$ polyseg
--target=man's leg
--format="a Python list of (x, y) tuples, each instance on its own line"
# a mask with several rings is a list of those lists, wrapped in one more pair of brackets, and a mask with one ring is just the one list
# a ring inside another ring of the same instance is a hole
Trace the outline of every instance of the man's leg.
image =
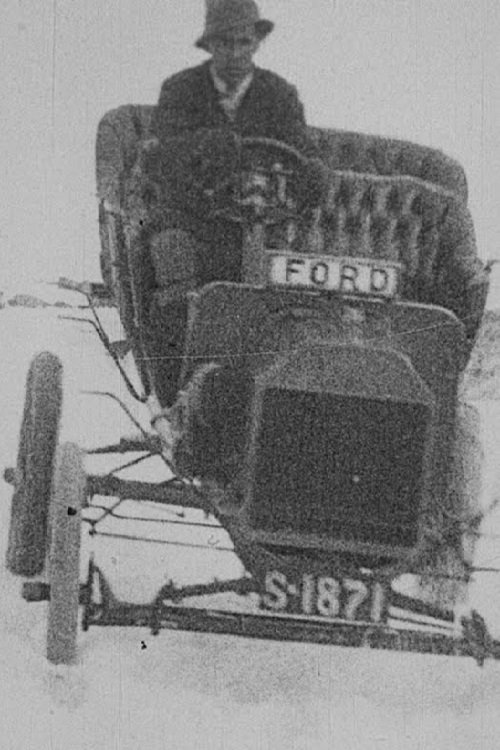
[(202, 223), (193, 221), (193, 231), (178, 226), (163, 229), (151, 233), (146, 242), (153, 267), (157, 291), (150, 305), (148, 338), (150, 342), (151, 357), (161, 357), (152, 361), (152, 371), (156, 373), (155, 384), (162, 405), (171, 405), (176, 399), (184, 347), (187, 317), (187, 293), (205, 284), (220, 280), (238, 282), (241, 278), (242, 231), (240, 226), (218, 221)]
[(195, 233), (197, 252), (197, 277), (199, 286), (212, 282), (221, 281), (240, 282), (242, 269), (242, 230), (241, 225), (221, 220), (206, 221), (201, 227), (196, 227)]
[(187, 316), (187, 293), (195, 289), (198, 284), (197, 273), (197, 265), (198, 243), (191, 233), (179, 228), (168, 228), (153, 234), (148, 241), (150, 255), (155, 275), (156, 290), (149, 308), (148, 339), (151, 361), (151, 369), (154, 374), (155, 387), (162, 406), (171, 406), (176, 399), (184, 350)]

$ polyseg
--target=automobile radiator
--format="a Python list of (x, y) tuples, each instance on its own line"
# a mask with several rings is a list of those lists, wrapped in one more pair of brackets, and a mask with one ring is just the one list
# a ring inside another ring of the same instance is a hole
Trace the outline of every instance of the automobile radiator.
[(410, 547), (417, 543), (418, 517), (422, 491), (425, 444), (429, 415), (428, 407), (420, 403), (406, 403), (326, 393), (270, 388), (263, 393), (253, 461), (250, 521), (254, 528), (270, 532), (291, 531), (295, 533), (327, 535), (330, 539)]

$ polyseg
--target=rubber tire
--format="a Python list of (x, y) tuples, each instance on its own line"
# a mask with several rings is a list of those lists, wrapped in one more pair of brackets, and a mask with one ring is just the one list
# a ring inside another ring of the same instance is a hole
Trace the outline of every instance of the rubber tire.
[(47, 621), (47, 658), (51, 663), (68, 665), (74, 663), (77, 657), (77, 643), (80, 579), (81, 517), (86, 498), (86, 478), (83, 462), (83, 452), (73, 443), (65, 443), (58, 448), (53, 489), (50, 506), (50, 521), (51, 535), (48, 571), (48, 580), (50, 588)]
[(48, 515), (55, 453), (57, 444), (62, 404), (62, 364), (56, 356), (48, 352), (42, 352), (32, 360), (27, 377), (24, 409), (20, 433), (16, 472), (16, 484), (12, 499), (6, 562), (7, 567), (13, 574), (30, 577), (40, 574), (44, 570), (48, 539)]

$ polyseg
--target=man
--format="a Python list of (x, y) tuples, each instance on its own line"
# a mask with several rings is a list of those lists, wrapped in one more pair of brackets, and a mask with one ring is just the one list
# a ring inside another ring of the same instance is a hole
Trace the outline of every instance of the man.
[(204, 129), (229, 129), (242, 137), (259, 136), (277, 139), (295, 147), (299, 150), (311, 152), (311, 145), (308, 140), (303, 107), (293, 86), (274, 73), (256, 67), (253, 61), (262, 41), (274, 28), (272, 21), (261, 19), (255, 0), (207, 0), (205, 31), (196, 43), (197, 47), (210, 53), (211, 58), (200, 65), (181, 72), (166, 80), (162, 87), (158, 106), (156, 127), (159, 140), (164, 143), (169, 138)]
[[(275, 27), (271, 21), (261, 18), (255, 0), (207, 0), (205, 29), (195, 45), (209, 53), (210, 58), (201, 64), (172, 76), (163, 83), (156, 113), (154, 128), (160, 144), (161, 179), (164, 193), (160, 222), (154, 219), (143, 235), (154, 268), (153, 275), (167, 298), (169, 332), (163, 323), (163, 335), (167, 341), (171, 358), (166, 360), (162, 378), (165, 400), (170, 401), (175, 395), (184, 337), (187, 292), (211, 280), (240, 280), (242, 234), (240, 226), (212, 218), (206, 211), (207, 200), (200, 188), (212, 179), (211, 184), (223, 182), (237, 169), (237, 139), (247, 137), (265, 137), (284, 142), (310, 157), (315, 157), (315, 149), (308, 137), (303, 108), (295, 88), (278, 75), (254, 66), (254, 57), (263, 41)], [(301, 193), (304, 207), (317, 205), (325, 182), (323, 165), (317, 158), (311, 158), (301, 173)]]
[[(232, 239), (222, 243), (213, 234), (222, 228), (204, 225), (206, 200), (198, 189), (205, 184), (218, 185), (232, 176), (238, 168), (237, 139), (248, 137), (265, 137), (286, 143), (309, 157), (316, 157), (316, 150), (308, 136), (303, 107), (295, 88), (278, 75), (254, 66), (254, 58), (262, 41), (274, 28), (273, 22), (261, 18), (255, 0), (207, 0), (205, 29), (195, 46), (210, 53), (210, 58), (201, 64), (172, 76), (163, 83), (157, 109), (154, 128), (161, 146), (162, 173), (167, 205), (188, 214), (189, 229), (202, 240), (214, 236), (213, 247), (219, 249), (227, 245), (235, 245)], [(308, 166), (301, 170), (301, 192), (307, 204), (318, 204), (324, 180), (324, 166), (316, 159), (311, 159)], [(198, 275), (199, 283), (219, 277), (235, 278), (237, 274), (237, 255), (226, 252), (224, 258), (208, 257)], [(226, 225), (223, 232), (233, 234)]]

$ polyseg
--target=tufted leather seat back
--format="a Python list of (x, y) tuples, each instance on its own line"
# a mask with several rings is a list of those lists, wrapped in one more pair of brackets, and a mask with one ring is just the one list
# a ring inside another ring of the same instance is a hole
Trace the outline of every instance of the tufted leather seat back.
[(382, 176), (335, 170), (331, 174), (325, 214), (325, 249), (335, 255), (357, 257), (372, 257), (401, 263), (404, 269), (402, 297), (431, 302), (439, 273), (440, 260), (444, 247), (442, 232), (447, 223), (466, 219), (468, 213), (465, 206), (461, 206), (454, 193), (439, 186), (407, 176)]
[(404, 175), (428, 182), (454, 192), (460, 200), (467, 203), (467, 185), (464, 171), (459, 163), (438, 150), (405, 141), (366, 134), (339, 130), (310, 128), (311, 135), (319, 150), (321, 157), (332, 170), (344, 170), (375, 175), (392, 176)]

